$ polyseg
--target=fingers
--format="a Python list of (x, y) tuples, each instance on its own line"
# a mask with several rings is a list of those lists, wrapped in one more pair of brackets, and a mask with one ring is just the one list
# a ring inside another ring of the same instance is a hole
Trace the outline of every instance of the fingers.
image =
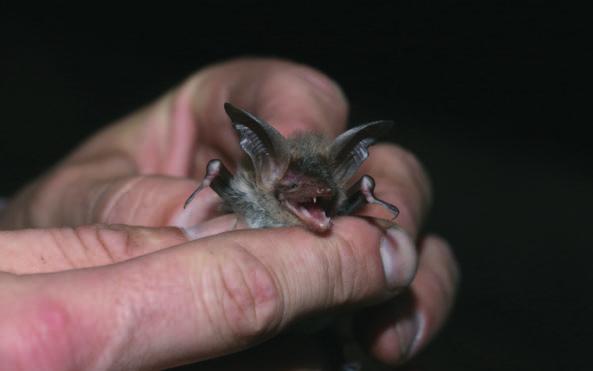
[(152, 228), (114, 224), (101, 224), (49, 229), (29, 229), (0, 232), (0, 255), (4, 257), (0, 262), (0, 272), (24, 274), (52, 272), (110, 264), (120, 262), (192, 240), (237, 229), (242, 229), (246, 226), (237, 220), (236, 216), (227, 214), (193, 226), (187, 229), (181, 229), (166, 227)]
[[(73, 170), (69, 168), (63, 168), (55, 173), (53, 177), (42, 180), (35, 191), (28, 190), (17, 196), (11, 203), (0, 224), (3, 229), (15, 229), (33, 227), (54, 227), (86, 225), (95, 223), (140, 225), (149, 227), (172, 226), (184, 227), (198, 224), (212, 217), (220, 214), (220, 198), (209, 189), (200, 194), (199, 202), (195, 202), (187, 209), (183, 209), (184, 202), (195, 188), (195, 182), (189, 179), (158, 176), (126, 176), (117, 178), (99, 179), (93, 172), (94, 166), (90, 164), (87, 168)], [(68, 191), (55, 190), (60, 187), (68, 187)], [(74, 186), (74, 176), (79, 179)]]
[(19, 274), (25, 274), (61, 271), (116, 263), (182, 243), (187, 241), (186, 236), (178, 228), (154, 228), (134, 227), (122, 225), (91, 225), (72, 228), (36, 229), (0, 232), (0, 272), (7, 272)]
[[(10, 338), (22, 345), (19, 354), (26, 360), (39, 359), (29, 352), (65, 359), (66, 355), (77, 354), (75, 369), (90, 365), (110, 369), (163, 368), (195, 360), (201, 360), (234, 352), (264, 341), (297, 320), (319, 312), (375, 301), (389, 297), (409, 283), (414, 273), (407, 268), (415, 265), (415, 255), (412, 243), (385, 234), (367, 221), (356, 218), (342, 218), (327, 237), (321, 238), (301, 228), (249, 230), (226, 233), (159, 251), (124, 263), (44, 275), (22, 276), (24, 300), (8, 301), (12, 305), (0, 307), (0, 322), (17, 314), (27, 317), (1, 324), (13, 332)], [(50, 336), (40, 338), (34, 336), (34, 349), (28, 348), (30, 333), (41, 329)], [(26, 312), (14, 306), (28, 302)], [(61, 341), (50, 340), (59, 332)], [(11, 348), (15, 342), (0, 345)], [(379, 253), (389, 248), (391, 253)]]
[(206, 67), (191, 77), (179, 87), (148, 107), (128, 117), (103, 131), (78, 150), (71, 158), (78, 161), (118, 153), (127, 155), (133, 162), (139, 173), (146, 174), (155, 173), (174, 176), (187, 176), (196, 156), (198, 166), (204, 166), (210, 159), (220, 157), (234, 165), (241, 154), (235, 134), (223, 107), (224, 102), (230, 102), (268, 121), (286, 135), (296, 131), (314, 131), (334, 135), (344, 130), (348, 107), (346, 99), (338, 85), (321, 73), (307, 66), (277, 59), (255, 58), (242, 58)]
[[(221, 85), (229, 87), (227, 93), (213, 101), (203, 102), (209, 106), (199, 110), (205, 112), (213, 108), (218, 112), (211, 117), (221, 117), (223, 121), (228, 121), (227, 117), (216, 108), (226, 100), (250, 112), (276, 126), (286, 136), (295, 131), (318, 131), (331, 136), (340, 133), (345, 128), (348, 104), (342, 91), (338, 85), (320, 72), (306, 66), (287, 61), (275, 59), (239, 59), (204, 70), (200, 86), (201, 92), (219, 91)], [(233, 84), (226, 83), (231, 80)]]
[[(96, 223), (124, 223), (129, 224), (190, 226), (189, 221), (184, 219), (177, 208), (191, 192), (182, 177), (202, 178), (207, 161), (220, 157), (231, 170), (242, 154), (235, 134), (223, 109), (224, 102), (229, 101), (271, 122), (284, 134), (306, 130), (335, 135), (344, 128), (347, 111), (347, 103), (338, 86), (321, 73), (303, 65), (274, 59), (238, 59), (203, 69), (180, 86), (153, 104), (107, 128), (90, 139), (52, 171), (17, 197), (9, 206), (0, 223), (3, 228), (47, 227)], [(169, 177), (166, 181), (135, 182), (134, 178), (156, 175)], [(200, 210), (197, 217), (189, 218), (192, 223), (199, 223), (208, 212)], [(106, 212), (100, 205), (110, 205)], [(182, 197), (179, 190), (187, 191)]]
[(213, 158), (221, 158), (231, 170), (242, 155), (234, 132), (229, 123), (229, 118), (221, 108), (226, 101), (246, 110), (273, 125), (285, 136), (304, 131), (323, 133), (331, 137), (336, 135), (345, 129), (348, 107), (346, 98), (337, 84), (321, 73), (309, 67), (282, 60), (255, 58), (253, 59), (239, 59), (207, 68), (197, 74), (193, 80), (196, 98), (195, 113), (198, 141), (205, 145), (197, 149), (195, 174), (199, 177), (204, 173), (203, 165)]
[(368, 309), (359, 315), (357, 319), (357, 332), (368, 350), (375, 357), (385, 363), (395, 365), (408, 359), (422, 349), (442, 326), (452, 306), (459, 280), (459, 273), (458, 266), (447, 243), (442, 239), (435, 237), (427, 237), (421, 245), (418, 272), (407, 293), (389, 302)]

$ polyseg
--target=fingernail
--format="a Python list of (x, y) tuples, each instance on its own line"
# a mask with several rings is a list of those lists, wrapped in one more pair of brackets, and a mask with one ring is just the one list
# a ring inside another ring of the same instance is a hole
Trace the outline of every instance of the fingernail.
[(400, 353), (400, 357), (401, 361), (405, 361), (407, 359), (415, 352), (416, 345), (420, 336), (422, 324), (422, 320), (418, 315), (410, 313), (410, 315), (399, 319), (397, 323), (393, 329), (399, 341)]
[(411, 237), (404, 231), (398, 228), (392, 227), (385, 232), (380, 244), (380, 253), (387, 286), (389, 290), (395, 291), (409, 285), (415, 275), (417, 264), (417, 260), (416, 251)]

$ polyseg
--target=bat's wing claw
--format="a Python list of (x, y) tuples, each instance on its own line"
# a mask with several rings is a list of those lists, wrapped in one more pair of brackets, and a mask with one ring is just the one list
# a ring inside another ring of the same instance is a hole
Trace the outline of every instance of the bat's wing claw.
[(187, 199), (184, 204), (183, 207), (184, 209), (187, 208), (187, 207), (195, 197), (204, 187), (202, 182), (191, 194)]
[(374, 194), (375, 183), (373, 178), (368, 175), (364, 175), (359, 182), (361, 183), (360, 190), (361, 194), (365, 197), (367, 203), (380, 205), (390, 211), (393, 215), (391, 221), (398, 217), (399, 209), (395, 206), (391, 204), (376, 197)]
[(184, 209), (188, 206), (198, 193), (205, 188), (210, 187), (218, 194), (221, 195), (230, 185), (230, 180), (232, 177), (231, 173), (227, 170), (220, 160), (216, 159), (212, 159), (207, 165), (206, 175), (198, 187), (192, 193), (184, 203)]
[(364, 203), (380, 205), (390, 211), (393, 215), (391, 221), (395, 220), (399, 213), (399, 209), (395, 206), (374, 196), (375, 181), (370, 175), (365, 175), (349, 189), (347, 193), (347, 200), (339, 207), (338, 214), (343, 215), (347, 215), (352, 213), (359, 209)]

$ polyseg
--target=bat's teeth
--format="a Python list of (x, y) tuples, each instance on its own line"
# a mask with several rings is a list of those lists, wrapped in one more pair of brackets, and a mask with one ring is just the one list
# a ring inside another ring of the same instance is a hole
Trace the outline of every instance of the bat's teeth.
[(331, 222), (331, 218), (329, 218), (326, 214), (324, 210), (322, 213), (323, 218), (320, 221), (319, 226), (320, 228), (325, 230), (326, 229), (330, 226)]
[(316, 199), (317, 201), (316, 197), (313, 197), (313, 203), (316, 203)]

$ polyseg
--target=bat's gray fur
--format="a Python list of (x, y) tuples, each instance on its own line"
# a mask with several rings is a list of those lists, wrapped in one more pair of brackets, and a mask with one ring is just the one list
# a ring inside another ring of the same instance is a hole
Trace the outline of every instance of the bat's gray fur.
[[(253, 166), (249, 163), (243, 163), (237, 170), (230, 182), (229, 196), (224, 199), (224, 208), (241, 216), (247, 225), (252, 228), (292, 226), (302, 224), (300, 220), (282, 204), (274, 193), (262, 188), (257, 182)], [(319, 135), (311, 134), (307, 135), (301, 135), (288, 139), (291, 157), (295, 167), (304, 171), (312, 177), (323, 180), (331, 188), (335, 191), (336, 204), (341, 203), (345, 198), (345, 191), (338, 187), (332, 176), (331, 170), (334, 166), (326, 149), (330, 148), (332, 142)]]

